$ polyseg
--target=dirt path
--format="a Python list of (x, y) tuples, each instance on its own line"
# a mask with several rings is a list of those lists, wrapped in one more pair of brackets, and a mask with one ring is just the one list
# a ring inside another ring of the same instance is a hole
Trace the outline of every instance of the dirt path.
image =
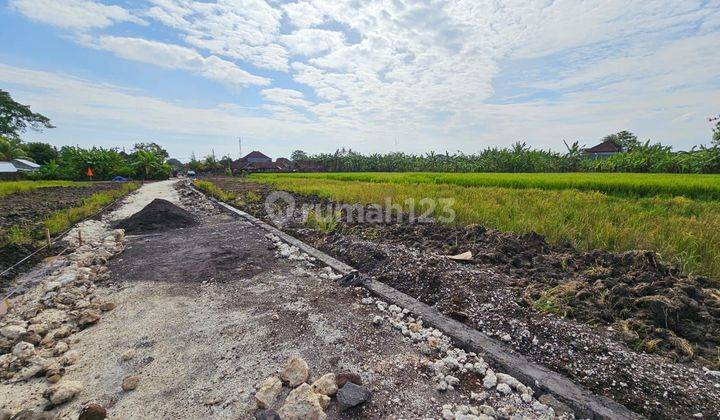
[[(373, 397), (359, 408), (343, 409), (334, 398), (323, 412), (331, 418), (438, 418), (477, 419), (485, 416), (550, 418), (563, 408), (545, 396), (531, 396), (532, 389), (505, 376), (490, 371), (480, 357), (453, 348), (439, 332), (427, 328), (401, 309), (375, 301), (361, 288), (344, 288), (333, 282), (334, 273), (254, 227), (221, 212), (202, 199), (186, 191), (177, 192), (170, 181), (145, 185), (105, 219), (111, 222), (131, 215), (155, 198), (163, 198), (196, 213), (202, 220), (200, 226), (123, 239), (117, 232), (110, 236), (106, 222), (81, 226), (89, 247), (102, 246), (121, 253), (100, 269), (95, 256), (87, 263), (89, 280), (79, 275), (66, 289), (50, 289), (68, 267), (56, 261), (37, 270), (20, 280), (27, 289), (14, 311), (0, 323), (0, 332), (24, 331), (9, 346), (13, 352), (0, 356), (0, 371), (5, 379), (0, 388), (0, 407), (14, 414), (23, 409), (45, 411), (58, 418), (76, 418), (85, 405), (96, 402), (106, 409), (110, 418), (251, 418), (256, 414), (255, 388), (278, 369), (289, 357), (299, 356), (309, 364), (310, 382), (325, 374), (347, 372), (358, 374)], [(62, 314), (68, 319), (57, 321), (53, 331), (39, 337), (31, 353), (21, 342), (37, 330), (38, 319)], [(62, 373), (45, 368), (26, 378), (19, 378), (28, 368), (60, 362)], [(109, 302), (117, 306), (86, 323), (88, 312)], [(47, 404), (59, 395), (58, 387), (73, 394), (65, 403)], [(129, 375), (140, 380), (134, 390), (126, 391), (120, 386)], [(280, 410), (290, 389), (284, 386), (272, 408)], [(64, 338), (56, 332), (66, 326), (73, 332)], [(81, 299), (64, 298), (78, 289)], [(48, 290), (68, 290), (48, 297)]]

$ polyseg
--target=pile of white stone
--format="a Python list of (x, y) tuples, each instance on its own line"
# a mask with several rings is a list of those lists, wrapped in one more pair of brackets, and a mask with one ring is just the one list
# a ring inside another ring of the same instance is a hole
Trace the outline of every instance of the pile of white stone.
[(38, 377), (44, 377), (49, 386), (45, 394), (51, 405), (61, 404), (76, 396), (82, 390), (82, 384), (74, 381), (63, 380), (65, 368), (76, 363), (81, 356), (73, 347), (78, 341), (72, 336), (80, 330), (90, 327), (100, 320), (103, 312), (112, 310), (117, 305), (96, 296), (96, 283), (108, 278), (106, 263), (108, 259), (124, 250), (124, 231), (111, 229), (104, 221), (87, 221), (80, 224), (66, 236), (70, 254), (54, 258), (48, 265), (49, 274), (41, 277), (32, 284), (23, 285), (25, 292), (12, 299), (13, 308), (0, 320), (0, 378), (11, 382), (32, 380)]
[(450, 338), (437, 329), (424, 326), (422, 319), (415, 318), (407, 310), (393, 304), (389, 305), (384, 300), (367, 297), (360, 301), (365, 304), (376, 306), (381, 313), (373, 318), (373, 324), (380, 326), (387, 323), (400, 332), (406, 337), (420, 347), (421, 352), (429, 357), (426, 363), (427, 372), (434, 378), (438, 392), (446, 392), (455, 390), (461, 386), (461, 378), (474, 375), (480, 379), (484, 390), (480, 392), (471, 392), (470, 399), (473, 403), (481, 404), (491, 400), (497, 409), (485, 404), (479, 406), (461, 405), (454, 410), (452, 406), (444, 406), (441, 414), (444, 419), (467, 420), (501, 417), (524, 416), (534, 418), (555, 418), (554, 410), (533, 397), (533, 389), (510, 375), (493, 371), (481, 357), (474, 353), (468, 353), (452, 345)]

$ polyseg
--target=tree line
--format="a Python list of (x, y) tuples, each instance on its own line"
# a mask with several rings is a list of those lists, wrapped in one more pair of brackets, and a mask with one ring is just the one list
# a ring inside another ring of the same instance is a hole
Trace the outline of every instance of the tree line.
[(108, 149), (100, 147), (84, 148), (77, 146), (63, 146), (59, 150), (50, 144), (39, 142), (24, 142), (20, 137), (28, 128), (39, 131), (45, 128), (54, 128), (49, 119), (44, 115), (31, 111), (29, 106), (18, 103), (6, 91), (0, 90), (0, 161), (10, 161), (14, 159), (26, 159), (43, 166), (36, 172), (28, 173), (26, 177), (39, 179), (94, 180), (108, 180), (117, 176), (144, 180), (168, 178), (172, 168), (166, 161), (168, 157), (168, 152), (156, 143), (136, 143), (130, 154), (113, 148)]
[(340, 149), (333, 153), (309, 155), (300, 150), (295, 151), (291, 156), (297, 170), (303, 171), (303, 167), (335, 172), (508, 172), (512, 173), (533, 172), (606, 172), (671, 173), (720, 173), (720, 116), (709, 120), (715, 124), (711, 145), (696, 147), (689, 151), (673, 151), (672, 147), (649, 141), (641, 142), (634, 134), (624, 131), (607, 136), (601, 141), (611, 141), (622, 147), (623, 151), (608, 157), (594, 158), (586, 154), (579, 142), (565, 143), (567, 151), (561, 153), (548, 150), (533, 149), (523, 142), (517, 142), (506, 148), (487, 148), (479, 153), (467, 154), (461, 152), (440, 154), (431, 152), (424, 154), (393, 153), (364, 155), (350, 150)]

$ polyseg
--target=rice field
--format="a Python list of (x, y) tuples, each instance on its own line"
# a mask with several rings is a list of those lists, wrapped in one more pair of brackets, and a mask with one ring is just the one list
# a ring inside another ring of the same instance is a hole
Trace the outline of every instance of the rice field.
[(632, 174), (439, 174), (397, 173), (297, 174), (254, 174), (249, 179), (301, 194), (313, 194), (342, 202), (359, 203), (384, 203), (388, 197), (395, 203), (403, 203), (406, 199), (447, 198), (454, 199), (453, 209), (457, 216), (455, 223), (465, 225), (477, 223), (496, 229), (518, 233), (538, 232), (554, 243), (569, 243), (581, 250), (601, 249), (623, 251), (640, 249), (656, 251), (667, 261), (676, 265), (689, 274), (700, 274), (720, 279), (720, 180), (719, 176)]
[[(498, 187), (522, 189), (533, 188), (547, 190), (556, 190), (573, 189), (583, 191), (598, 191), (608, 194), (635, 197), (670, 196), (681, 196), (694, 199), (713, 200), (720, 200), (720, 175), (623, 173), (436, 173), (355, 172), (351, 173), (307, 173), (277, 174), (285, 178), (318, 179), (400, 184), (445, 184), (469, 187)], [(273, 174), (255, 175), (255, 177), (273, 177)]]

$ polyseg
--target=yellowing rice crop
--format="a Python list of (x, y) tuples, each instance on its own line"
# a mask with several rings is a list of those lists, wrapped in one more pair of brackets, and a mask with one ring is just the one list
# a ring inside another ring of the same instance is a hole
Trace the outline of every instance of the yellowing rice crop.
[[(506, 174), (498, 179), (521, 183), (522, 176), (527, 176), (532, 184), (546, 177), (556, 187), (544, 189), (533, 187), (511, 188), (490, 186), (458, 185), (461, 180), (487, 180), (482, 176), (495, 174), (254, 174), (251, 180), (274, 184), (278, 188), (304, 194), (314, 194), (341, 202), (384, 203), (388, 196), (396, 203), (402, 203), (407, 199), (436, 198), (451, 198), (455, 200), (453, 208), (457, 215), (456, 223), (463, 225), (477, 223), (500, 230), (521, 233), (536, 232), (546, 236), (553, 243), (569, 242), (579, 249), (586, 250), (599, 248), (614, 251), (645, 249), (656, 251), (667, 261), (675, 264), (686, 272), (720, 278), (720, 201), (709, 199), (719, 187), (712, 184), (713, 176), (680, 175), (676, 177), (658, 177), (636, 174)], [(564, 181), (567, 185), (582, 183), (573, 177), (585, 175), (595, 183), (610, 175), (619, 175), (607, 179), (609, 186), (585, 190), (581, 188), (559, 188)], [(710, 191), (701, 199), (669, 195), (649, 196), (651, 189), (636, 186), (644, 180), (666, 195), (687, 185), (688, 196), (697, 195), (697, 191)], [(371, 182), (355, 180), (374, 177)], [(620, 190), (630, 195), (612, 194)], [(624, 182), (620, 175), (629, 177)]]

